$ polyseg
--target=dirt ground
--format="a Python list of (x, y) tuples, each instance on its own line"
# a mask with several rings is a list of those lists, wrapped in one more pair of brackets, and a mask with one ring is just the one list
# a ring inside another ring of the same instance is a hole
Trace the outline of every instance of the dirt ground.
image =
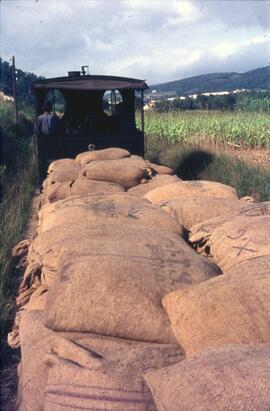
[[(213, 147), (210, 147), (210, 150), (213, 149), (213, 152), (220, 154), (224, 154), (239, 160), (241, 160), (252, 166), (260, 167), (266, 170), (270, 170), (270, 148), (266, 149), (259, 149), (245, 148), (232, 144), (228, 143), (225, 145), (220, 146), (218, 145), (213, 145)], [(209, 150), (209, 145), (205, 147)]]
[(234, 148), (236, 149), (230, 149), (228, 150), (229, 154), (230, 155), (240, 160), (242, 160), (251, 165), (263, 168), (263, 169), (270, 170), (270, 149), (238, 149)]

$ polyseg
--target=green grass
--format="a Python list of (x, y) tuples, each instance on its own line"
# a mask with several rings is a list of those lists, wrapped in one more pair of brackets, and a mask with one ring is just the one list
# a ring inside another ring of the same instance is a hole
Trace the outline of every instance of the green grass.
[(163, 138), (152, 136), (148, 136), (148, 149), (147, 156), (149, 160), (166, 165), (174, 169), (178, 176), (186, 180), (200, 179), (204, 180), (217, 181), (234, 187), (237, 191), (239, 196), (252, 196), (257, 201), (270, 201), (270, 172), (254, 166), (251, 166), (241, 160), (235, 159), (228, 155), (224, 154), (219, 146), (209, 145), (183, 145), (179, 143), (172, 143)]
[(33, 141), (28, 146), (28, 152), (24, 154), (24, 165), (19, 168), (16, 175), (12, 177), (8, 177), (2, 176), (2, 200), (0, 206), (0, 326), (1, 330), (0, 333), (1, 345), (0, 358), (2, 359), (7, 350), (6, 341), (6, 336), (11, 324), (12, 312), (14, 309), (14, 299), (17, 291), (18, 281), (18, 274), (16, 271), (12, 257), (12, 249), (15, 244), (20, 241), (28, 219), (31, 200), (36, 180), (36, 161), (34, 153)]
[(172, 143), (193, 144), (197, 144), (203, 141), (210, 143), (230, 143), (239, 145), (245, 147), (270, 147), (270, 114), (264, 113), (230, 112), (206, 111), (174, 111), (166, 113), (159, 113), (156, 111), (147, 111), (145, 114), (145, 131), (148, 136), (156, 136)]
[(19, 121), (16, 125), (14, 114), (14, 110), (13, 103), (9, 102), (4, 102), (0, 100), (0, 108), (1, 130), (4, 136), (13, 139), (21, 138), (33, 134), (33, 113), (29, 107), (30, 106), (24, 106), (23, 111), (19, 110)]

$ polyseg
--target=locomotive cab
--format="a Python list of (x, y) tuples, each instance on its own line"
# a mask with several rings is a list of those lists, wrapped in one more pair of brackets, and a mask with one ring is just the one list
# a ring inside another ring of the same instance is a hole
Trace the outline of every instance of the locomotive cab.
[[(53, 129), (49, 135), (45, 135), (36, 127), (37, 148), (39, 167), (39, 177), (40, 183), (46, 176), (47, 168), (51, 161), (62, 158), (71, 158), (93, 146), (97, 149), (112, 147), (119, 147), (127, 149), (133, 154), (144, 156), (145, 149), (144, 132), (143, 93), (148, 87), (144, 80), (112, 76), (84, 75), (79, 72), (68, 72), (70, 76), (36, 81), (34, 85), (36, 120), (42, 114), (44, 102), (52, 101), (55, 121)], [(139, 100), (141, 115), (140, 128), (136, 126), (135, 110)], [(60, 106), (62, 112), (57, 112)], [(139, 93), (139, 99), (135, 96)]]

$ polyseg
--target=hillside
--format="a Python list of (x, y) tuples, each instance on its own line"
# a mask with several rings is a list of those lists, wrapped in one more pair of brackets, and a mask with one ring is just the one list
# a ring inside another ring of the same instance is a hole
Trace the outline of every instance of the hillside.
[(157, 92), (174, 92), (179, 95), (190, 94), (194, 94), (200, 92), (229, 91), (237, 89), (257, 89), (270, 90), (270, 66), (264, 67), (249, 71), (245, 73), (226, 72), (224, 73), (215, 73), (196, 76), (184, 79), (150, 86), (150, 90), (157, 90)]

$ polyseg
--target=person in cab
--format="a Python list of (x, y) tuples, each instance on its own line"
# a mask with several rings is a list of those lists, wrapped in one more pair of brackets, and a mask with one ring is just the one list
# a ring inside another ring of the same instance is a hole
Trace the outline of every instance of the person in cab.
[(38, 116), (37, 121), (37, 130), (38, 134), (47, 135), (52, 135), (57, 133), (59, 125), (59, 120), (56, 114), (52, 112), (52, 103), (49, 101), (45, 101), (43, 105), (43, 111), (44, 111), (42, 115)]

